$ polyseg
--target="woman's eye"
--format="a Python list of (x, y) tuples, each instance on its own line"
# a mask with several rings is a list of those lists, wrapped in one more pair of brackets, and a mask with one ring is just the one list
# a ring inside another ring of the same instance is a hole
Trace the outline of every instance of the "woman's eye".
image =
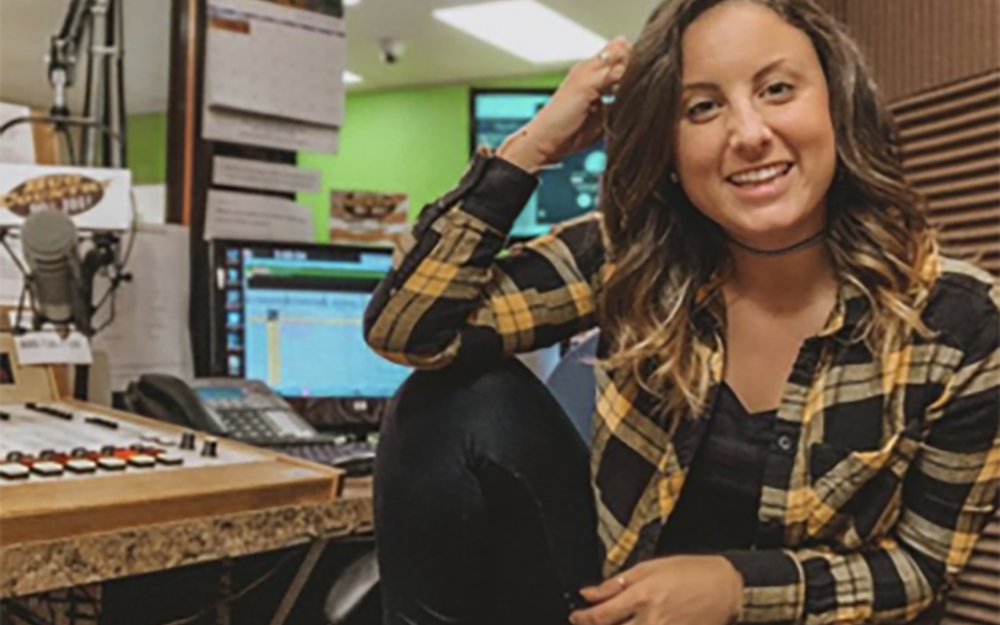
[(713, 110), (715, 106), (715, 102), (709, 101), (703, 101), (694, 104), (687, 108), (687, 117), (694, 119), (701, 117), (703, 117)]
[(784, 82), (770, 84), (765, 90), (765, 94), (769, 96), (781, 96), (789, 94), (793, 91), (793, 87), (791, 84)]

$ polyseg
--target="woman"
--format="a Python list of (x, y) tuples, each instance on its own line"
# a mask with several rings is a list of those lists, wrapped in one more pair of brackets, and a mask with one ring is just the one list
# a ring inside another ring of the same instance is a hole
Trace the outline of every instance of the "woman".
[[(998, 291), (987, 275), (964, 263), (939, 257), (919, 200), (904, 180), (892, 124), (853, 42), (809, 0), (667, 0), (654, 14), (632, 51), (621, 38), (572, 70), (549, 105), (495, 153), (478, 155), (458, 187), (425, 210), (369, 310), (365, 332), (372, 347), (394, 361), (444, 373), (418, 375), (402, 392), (394, 419), (386, 425), (377, 471), (376, 510), (387, 623), (565, 622), (581, 625), (655, 624), (933, 622), (934, 612), (995, 503), (1000, 459), (998, 439)], [(481, 373), (503, 357), (555, 343), (597, 324), (601, 330), (597, 402), (590, 465), (597, 510), (588, 509), (579, 456), (551, 399), (510, 363)], [(602, 130), (602, 95), (615, 91), (606, 130), (609, 151), (599, 216), (580, 220), (499, 258), (509, 227), (536, 185), (533, 172), (592, 142)]]

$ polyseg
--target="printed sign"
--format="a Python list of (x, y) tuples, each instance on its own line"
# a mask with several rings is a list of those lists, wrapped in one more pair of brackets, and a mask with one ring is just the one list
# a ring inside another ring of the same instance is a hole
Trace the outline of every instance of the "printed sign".
[(329, 234), (331, 243), (339, 243), (367, 245), (391, 246), (407, 231), (408, 195), (400, 193), (386, 193), (347, 191), (332, 191), (331, 196)]
[(62, 167), (8, 164), (0, 164), (0, 226), (16, 226), (33, 213), (48, 210), (62, 211), (70, 216), (78, 228), (93, 230), (127, 230), (132, 220), (132, 209), (130, 197), (131, 183), (131, 171), (125, 170), (96, 168)]

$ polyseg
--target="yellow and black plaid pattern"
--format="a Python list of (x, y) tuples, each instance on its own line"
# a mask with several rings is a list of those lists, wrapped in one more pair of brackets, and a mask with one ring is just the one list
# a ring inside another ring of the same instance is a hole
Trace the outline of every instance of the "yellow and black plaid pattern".
[[(936, 273), (936, 286), (922, 317), (936, 335), (929, 340), (916, 336), (891, 355), (873, 355), (855, 335), (868, 307), (866, 298), (846, 285), (824, 332), (804, 343), (791, 372), (777, 416), (774, 447), (767, 457), (754, 550), (724, 553), (745, 579), (743, 623), (819, 623), (911, 622), (935, 602), (964, 563), (996, 500), (1000, 468), (1000, 290), (988, 275), (964, 263), (941, 259), (927, 269)], [(392, 274), (382, 284), (365, 319), (368, 343), (390, 360), (430, 369), (466, 361), (479, 363), (553, 344), (593, 326), (604, 263), (598, 217), (583, 218), (505, 255), (501, 253), (506, 234), (534, 187), (534, 179), (499, 160), (479, 156), (457, 189), (425, 210), (413, 234), (400, 248)], [(598, 370), (592, 469), (608, 576), (654, 555), (659, 534), (678, 499), (707, 420), (686, 418), (671, 438), (655, 415), (654, 401), (627, 372)], [(714, 328), (701, 347), (710, 351), (713, 376), (709, 412), (723, 372), (722, 327), (724, 313), (706, 289), (700, 321)]]

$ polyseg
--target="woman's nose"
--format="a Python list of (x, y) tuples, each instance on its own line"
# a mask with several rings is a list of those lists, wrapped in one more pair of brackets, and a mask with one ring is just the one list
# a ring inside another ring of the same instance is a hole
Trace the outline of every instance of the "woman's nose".
[(735, 109), (731, 120), (729, 140), (729, 144), (732, 149), (741, 153), (752, 155), (766, 149), (770, 144), (773, 138), (771, 130), (763, 116), (751, 104)]

